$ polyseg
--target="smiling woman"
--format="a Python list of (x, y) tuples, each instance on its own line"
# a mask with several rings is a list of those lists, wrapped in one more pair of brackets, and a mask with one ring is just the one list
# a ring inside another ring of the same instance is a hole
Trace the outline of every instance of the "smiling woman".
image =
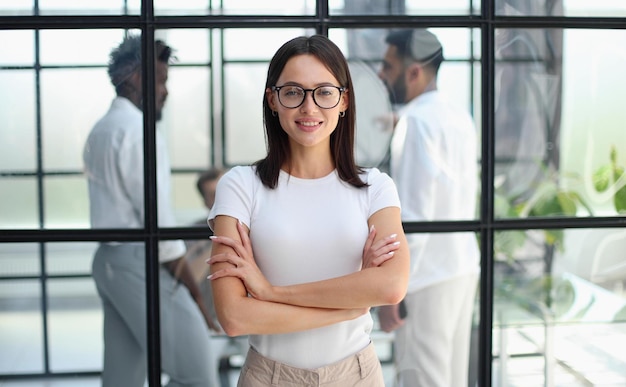
[[(352, 83), (347, 62), (336, 45), (321, 35), (293, 38), (278, 49), (269, 66), (263, 106), (268, 149), (268, 155), (252, 165), (232, 168), (219, 182), (214, 206), (208, 218), (215, 233), (210, 274), (218, 319), (229, 336), (250, 335), (250, 347), (238, 386), (249, 387), (314, 379), (327, 382), (329, 386), (384, 386), (382, 371), (370, 335), (373, 323), (369, 307), (398, 303), (406, 290), (409, 265), (408, 249), (400, 220), (398, 195), (391, 178), (374, 168), (364, 169), (357, 166), (354, 159), (355, 108)], [(268, 372), (261, 369), (280, 370)]]

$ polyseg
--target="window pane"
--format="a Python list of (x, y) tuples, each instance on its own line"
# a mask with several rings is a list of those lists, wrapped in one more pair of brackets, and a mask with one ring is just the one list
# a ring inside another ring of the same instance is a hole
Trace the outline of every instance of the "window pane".
[(108, 48), (116, 45), (123, 38), (123, 31), (118, 29), (106, 30), (91, 30), (86, 29), (78, 31), (76, 30), (44, 30), (40, 32), (41, 43), (40, 45), (41, 49), (40, 58), (42, 65), (104, 65), (108, 64)]
[(223, 0), (220, 2), (205, 0), (187, 0), (183, 2), (172, 0), (154, 0), (155, 13), (159, 15), (201, 15), (214, 14), (237, 15), (310, 15), (315, 14), (315, 2), (304, 0), (274, 0), (270, 2), (261, 2), (253, 0)]
[[(44, 168), (48, 171), (68, 171), (77, 172), (83, 170), (83, 149), (90, 130), (95, 123), (108, 109), (114, 94), (105, 69), (78, 69), (53, 69), (41, 71), (42, 111), (42, 119)], [(72, 107), (71, 112), (66, 111), (68, 107)]]
[(44, 181), (44, 224), (45, 228), (89, 228), (89, 199), (85, 177), (76, 175), (78, 176), (47, 176)]
[[(382, 67), (382, 61), (387, 49), (385, 39), (390, 31), (383, 29), (331, 29), (328, 36), (337, 43), (352, 64), (351, 73), (355, 87), (357, 112), (356, 153), (358, 162), (367, 166), (377, 166), (384, 170), (389, 171), (389, 150), (393, 126), (390, 118), (403, 107), (392, 106), (389, 99), (389, 91), (378, 77)], [(471, 29), (433, 28), (430, 31), (437, 36), (442, 45), (445, 59), (441, 65), (437, 78), (437, 89), (449, 102), (470, 114), (474, 113), (475, 131), (477, 138), (475, 145), (476, 149), (474, 159), (477, 166), (480, 162), (480, 145), (477, 140), (480, 129), (480, 78), (475, 75), (480, 73), (480, 59), (472, 57), (473, 48), (480, 45), (480, 41), (475, 39), (480, 35), (473, 33)], [(476, 219), (478, 210), (466, 215), (470, 219)], [(472, 171), (476, 180), (471, 182), (475, 186), (481, 177)], [(471, 195), (465, 194), (475, 200), (479, 199), (478, 193)], [(413, 220), (436, 220), (422, 218)]]
[(39, 249), (37, 244), (31, 243), (8, 243), (4, 244), (0, 244), (0, 277), (35, 276), (40, 274)]
[(0, 0), (0, 15), (5, 16), (33, 15), (33, 6), (34, 0)]
[(224, 43), (224, 61), (249, 60), (264, 60), (269, 61), (279, 47), (289, 40), (301, 35), (309, 35), (314, 33), (314, 30), (298, 29), (293, 28), (289, 29), (228, 29), (223, 31)]
[(139, 0), (102, 0), (95, 2), (82, 2), (78, 3), (73, 0), (39, 0), (40, 13), (44, 15), (95, 15), (110, 14), (114, 15), (133, 14), (138, 13), (139, 5)]
[(0, 343), (0, 374), (39, 373), (44, 371), (43, 361), (44, 357), (43, 336), (43, 323), (40, 309), (41, 301), (41, 286), (38, 280), (8, 280), (0, 281)]
[[(619, 74), (626, 63), (626, 55), (622, 43), (626, 38), (626, 33), (621, 30), (497, 30), (496, 97), (496, 185), (498, 205), (497, 217), (534, 216), (564, 216), (613, 215), (626, 209), (618, 190), (625, 184), (619, 180), (626, 156), (626, 134), (621, 123), (626, 120), (626, 113), (620, 102), (626, 99), (626, 80)], [(613, 148), (617, 155), (615, 174), (610, 173), (610, 155)]]
[(0, 71), (0, 90), (6, 91), (0, 93), (0, 119), (3, 123), (0, 127), (0, 172), (33, 172), (36, 167), (37, 146), (36, 139), (35, 88), (35, 74), (33, 70), (18, 70), (9, 69)]
[[(102, 338), (103, 320), (101, 304), (93, 280), (76, 278), (77, 279), (49, 279), (48, 284), (48, 306), (50, 353), (50, 367), (52, 371), (61, 372), (84, 371), (99, 370), (102, 366), (103, 347)], [(91, 254), (90, 250), (84, 253)]]
[[(262, 113), (262, 100), (264, 91), (267, 68), (266, 64), (249, 63), (249, 64), (224, 64), (225, 94), (224, 105), (225, 113), (225, 143), (226, 161), (228, 165), (245, 164), (255, 161), (265, 156), (266, 152)], [(242, 107), (246, 107), (246, 114), (241, 113)]]
[(0, 180), (0, 212), (2, 215), (0, 218), (0, 229), (33, 229), (39, 227), (38, 213), (39, 205), (37, 185), (35, 178), (29, 177), (2, 177)]
[(78, 242), (70, 243), (48, 243), (45, 245), (46, 251), (46, 272), (50, 275), (91, 275), (91, 263), (95, 252), (99, 243), (91, 242), (82, 243)]
[(403, 1), (399, 0), (371, 1), (353, 0), (330, 0), (329, 5), (331, 14), (360, 15), (418, 15), (422, 16), (427, 15), (461, 15), (476, 14), (480, 13), (480, 0), (441, 0), (436, 2), (420, 0), (407, 0)]
[(199, 173), (178, 173), (172, 176), (172, 194), (177, 223), (177, 225), (185, 227), (196, 225), (207, 228), (207, 239), (209, 234), (207, 221), (208, 211), (204, 204), (203, 198), (198, 190), (196, 186)]
[(498, 256), (494, 272), (494, 379), (514, 385), (612, 385), (626, 383), (626, 369), (622, 351), (618, 350), (626, 343), (626, 299), (624, 289), (626, 281), (626, 267), (623, 260), (623, 252), (626, 247), (626, 234), (623, 229), (581, 229), (557, 230), (506, 231), (496, 234), (496, 252)]
[(167, 137), (167, 143), (170, 154), (172, 169), (181, 168), (204, 169), (210, 164), (212, 149), (212, 126), (210, 125), (211, 113), (209, 82), (210, 72), (209, 66), (197, 67), (174, 67), (170, 68), (168, 83), (168, 95), (162, 118), (158, 126)]
[[(34, 62), (34, 38), (33, 31), (22, 30), (16, 31), (7, 30), (5, 31), (0, 31), (0, 39), (3, 43), (3, 49), (0, 53), (0, 65), (32, 66)], [(2, 6), (0, 2), (0, 15), (1, 13)], [(15, 89), (6, 89), (10, 91)]]
[(557, 16), (580, 17), (624, 17), (626, 14), (626, 4), (621, 0), (604, 0), (591, 2), (582, 0), (563, 0), (555, 1), (541, 0), (537, 1), (515, 0), (496, 0), (496, 14), (504, 16)]

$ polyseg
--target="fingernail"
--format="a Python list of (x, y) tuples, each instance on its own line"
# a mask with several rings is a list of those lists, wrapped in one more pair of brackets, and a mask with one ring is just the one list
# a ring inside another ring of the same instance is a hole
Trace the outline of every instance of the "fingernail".
[(372, 224), (369, 231), (372, 232), (375, 228), (373, 224)]
[(398, 241), (391, 244), (394, 246), (396, 246), (400, 244), (400, 242)]
[(392, 256), (396, 253), (393, 251), (386, 253), (391, 256)]
[(391, 234), (390, 237), (391, 239), (395, 239), (397, 236), (397, 234)]
[(217, 238), (217, 236), (211, 236), (208, 238), (212, 240)]
[(212, 279), (213, 275), (212, 273), (211, 275), (207, 276), (207, 279), (210, 279), (208, 280)]

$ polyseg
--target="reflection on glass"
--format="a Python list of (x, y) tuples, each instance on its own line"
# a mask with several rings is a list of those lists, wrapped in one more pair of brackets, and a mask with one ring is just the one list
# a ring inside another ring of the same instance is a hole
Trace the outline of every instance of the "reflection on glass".
[[(626, 112), (618, 101), (626, 99), (626, 80), (619, 74), (626, 63), (626, 50), (621, 46), (626, 34), (620, 30), (589, 30), (533, 29), (521, 30), (498, 29), (496, 33), (496, 88), (495, 92), (496, 158), (496, 217), (616, 215), (622, 207), (615, 207), (614, 198), (626, 182), (626, 176), (621, 178), (626, 152), (626, 134), (622, 124), (626, 119)], [(610, 167), (613, 148), (616, 154), (617, 169), (607, 175), (598, 170)]]
[[(570, 229), (564, 230), (547, 230), (507, 231), (496, 234), (496, 264), (494, 272), (494, 376), (502, 383), (530, 385), (553, 385), (555, 381), (571, 380), (572, 386), (596, 385), (607, 386), (626, 382), (626, 370), (622, 352), (611, 349), (626, 343), (626, 266), (623, 259), (623, 252), (626, 247), (626, 234), (623, 229)], [(538, 374), (520, 373), (520, 369), (531, 370), (529, 364), (535, 364), (540, 370)], [(521, 368), (522, 357), (527, 366)], [(516, 373), (506, 371), (515, 367)]]
[[(44, 368), (43, 328), (40, 308), (41, 302), (41, 288), (39, 280), (5, 280), (0, 282), (0, 343), (0, 374), (11, 374), (43, 372)], [(2, 253), (9, 253), (6, 249)]]
[(33, 243), (8, 243), (4, 244), (0, 244), (0, 277), (34, 276), (40, 274), (39, 251), (38, 245)]

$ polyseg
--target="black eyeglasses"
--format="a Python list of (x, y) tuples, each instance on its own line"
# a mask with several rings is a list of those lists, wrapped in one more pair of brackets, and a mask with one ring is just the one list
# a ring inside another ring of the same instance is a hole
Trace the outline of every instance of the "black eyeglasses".
[(286, 86), (272, 86), (272, 91), (277, 91), (279, 102), (286, 108), (296, 108), (300, 106), (304, 103), (306, 96), (306, 92), (311, 92), (315, 104), (321, 108), (326, 109), (330, 109), (335, 107), (339, 104), (342, 94), (346, 89), (345, 87), (329, 86), (320, 86), (313, 89), (307, 89), (297, 86), (288, 85)]

